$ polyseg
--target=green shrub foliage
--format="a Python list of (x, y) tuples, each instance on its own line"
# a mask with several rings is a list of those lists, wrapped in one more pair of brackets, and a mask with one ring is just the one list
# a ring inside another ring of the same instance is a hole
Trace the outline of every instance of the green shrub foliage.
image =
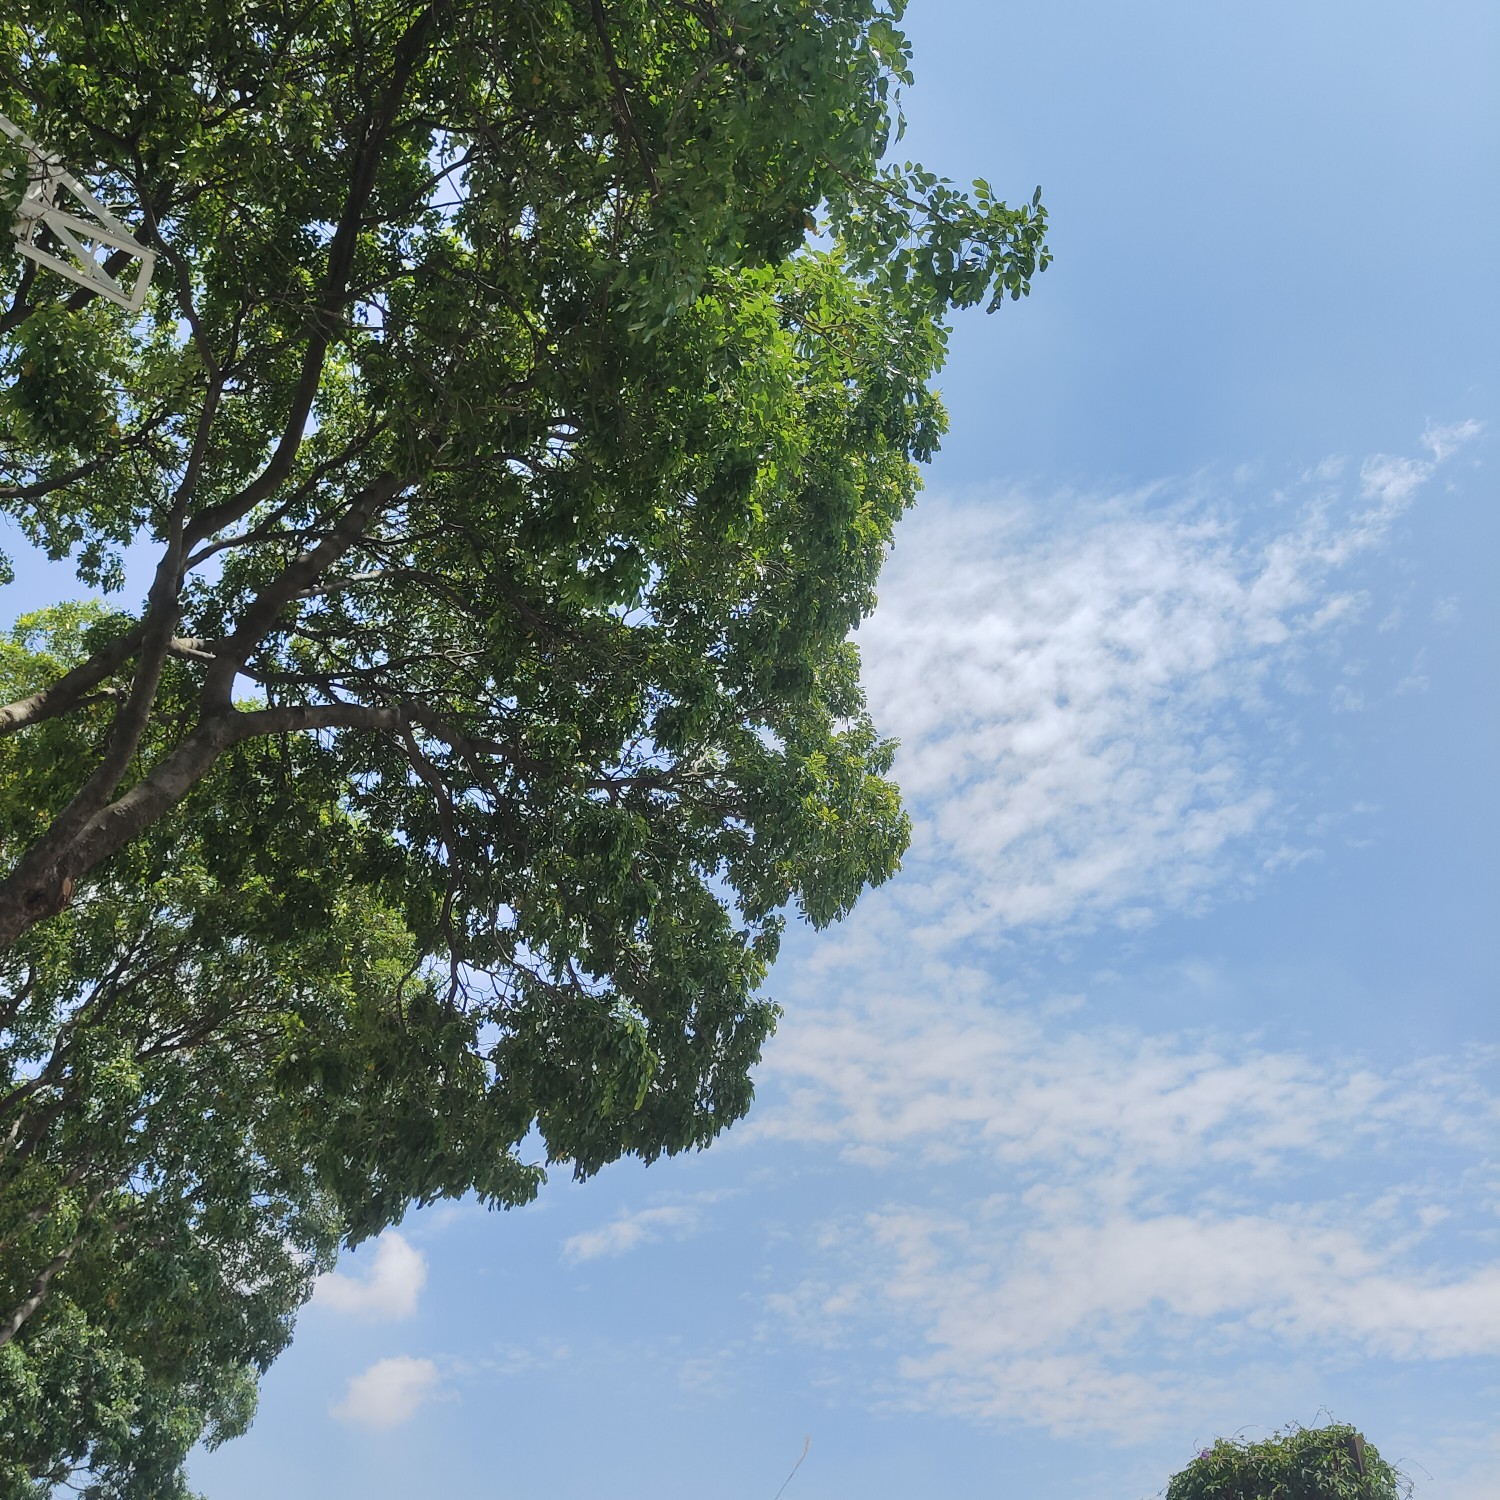
[(1396, 1500), (1408, 1492), (1399, 1475), (1351, 1425), (1335, 1424), (1313, 1429), (1297, 1427), (1263, 1440), (1245, 1443), (1221, 1438), (1170, 1481), (1165, 1500)]

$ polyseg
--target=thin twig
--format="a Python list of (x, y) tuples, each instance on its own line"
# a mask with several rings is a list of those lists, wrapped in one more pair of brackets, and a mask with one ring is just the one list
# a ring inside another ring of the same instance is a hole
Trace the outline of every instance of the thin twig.
[(807, 1456), (810, 1449), (811, 1436), (806, 1436), (804, 1442), (804, 1447), (801, 1454), (781, 1486), (772, 1500), (779, 1500)]

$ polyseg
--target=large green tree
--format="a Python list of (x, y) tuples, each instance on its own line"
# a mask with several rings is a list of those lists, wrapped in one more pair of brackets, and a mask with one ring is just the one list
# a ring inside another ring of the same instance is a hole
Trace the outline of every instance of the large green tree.
[[(908, 833), (848, 638), (944, 422), (934, 390), (950, 309), (1022, 295), (1045, 260), (1043, 211), (884, 162), (908, 73), (897, 0), (224, 0), (192, 6), (16, 0), (0, 23), (0, 110), (92, 186), (158, 255), (157, 279), (139, 315), (111, 306), (0, 246), (0, 504), (50, 556), (74, 555), (84, 584), (117, 593), (125, 555), (154, 549), (154, 576), (138, 608), (55, 609), (19, 627), (8, 646), (0, 721), (0, 1351), (33, 1393), (88, 1364), (101, 1395), (33, 1438), (37, 1484), (67, 1463), (137, 1475), (203, 1423), (233, 1431), (239, 1376), (270, 1359), (328, 1246), (394, 1222), (410, 1201), (475, 1189), (496, 1203), (524, 1200), (538, 1178), (516, 1153), (532, 1129), (575, 1171), (704, 1144), (749, 1106), (751, 1069), (776, 1012), (759, 991), (789, 910), (821, 926), (895, 869)], [(169, 1356), (141, 1331), (218, 1278), (227, 1312)], [(263, 1285), (235, 1275), (274, 1240), (284, 1259)]]

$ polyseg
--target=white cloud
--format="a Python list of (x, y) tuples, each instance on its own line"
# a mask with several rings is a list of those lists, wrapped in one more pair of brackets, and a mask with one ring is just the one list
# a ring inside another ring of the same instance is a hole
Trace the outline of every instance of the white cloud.
[(1324, 1160), (1418, 1135), (1468, 1147), (1496, 1138), (1500, 1108), (1478, 1079), (1486, 1053), (1460, 1063), (1428, 1062), (1383, 1075), (1355, 1062), (1330, 1061), (1238, 1043), (1136, 1033), (1125, 1029), (1052, 1030), (1018, 1010), (982, 999), (984, 977), (929, 961), (918, 973), (889, 974), (886, 989), (873, 972), (854, 973), (842, 1001), (798, 1008), (769, 1048), (764, 1078), (773, 1091), (741, 1135), (832, 1144), (863, 1160), (979, 1158), (1055, 1185), (1108, 1171), (1090, 1190), (1119, 1202), (1135, 1193), (1144, 1174), (1169, 1173), (1177, 1183), (1232, 1168), (1262, 1176), (1285, 1170), (1293, 1159)]
[(1218, 1371), (1272, 1357), (1289, 1364), (1313, 1347), (1401, 1360), (1500, 1354), (1500, 1264), (1444, 1275), (1402, 1264), (1401, 1256), (1351, 1227), (1289, 1212), (1228, 1214), (1207, 1209), (1179, 1214), (1079, 1216), (1073, 1207), (1054, 1207), (1029, 1219), (1007, 1202), (964, 1220), (911, 1208), (889, 1208), (851, 1227), (867, 1275), (847, 1301), (881, 1323), (907, 1352), (898, 1369), (910, 1404), (1042, 1425), (1059, 1432), (1090, 1430), (1137, 1438), (1168, 1419), (1177, 1425), (1213, 1390)]
[(373, 1258), (361, 1276), (335, 1271), (318, 1277), (313, 1296), (314, 1303), (334, 1311), (372, 1320), (396, 1320), (412, 1316), (416, 1311), (419, 1295), (427, 1279), (426, 1257), (395, 1230), (387, 1230), (374, 1243)]
[(684, 1238), (696, 1231), (700, 1223), (700, 1212), (694, 1205), (669, 1205), (623, 1213), (600, 1228), (575, 1234), (565, 1241), (564, 1252), (568, 1259), (575, 1262), (622, 1255), (643, 1245), (656, 1242), (665, 1237)]
[[(876, 723), (902, 741), (896, 771), (919, 825), (910, 861), (922, 874), (907, 886), (908, 921), (929, 942), (1003, 934), (1022, 926), (1105, 920), (1134, 926), (1164, 909), (1192, 907), (1228, 879), (1250, 880), (1277, 846), (1278, 786), (1269, 767), (1294, 726), (1283, 689), (1302, 659), (1360, 616), (1367, 602), (1340, 574), (1360, 556), (1382, 546), (1437, 462), (1379, 455), (1362, 464), (1351, 494), (1336, 465), (1312, 472), (1301, 494), (1277, 496), (1278, 529), (1256, 536), (1200, 495), (1174, 502), (1159, 489), (1097, 503), (1063, 497), (1046, 508), (1012, 497), (925, 506), (921, 525), (902, 534), (882, 584), (881, 605), (860, 635)], [(1451, 453), (1458, 426), (1428, 436), (1435, 454)], [(1360, 695), (1345, 687), (1340, 706), (1355, 707)]]
[(1458, 596), (1444, 596), (1434, 602), (1431, 613), (1432, 621), (1440, 626), (1449, 627), (1457, 625), (1461, 618), (1461, 606)]
[(1428, 1360), (1500, 1355), (1500, 1262), (1494, 1258), (1495, 1190), (1485, 1163), (1500, 1139), (1500, 1102), (1483, 1080), (1490, 1052), (1387, 1070), (1229, 1041), (1075, 1027), (984, 1000), (985, 976), (927, 961), (919, 974), (875, 976), (878, 960), (830, 1004), (795, 1010), (769, 1053), (763, 1110), (747, 1134), (838, 1149), (850, 1162), (879, 1166), (889, 1202), (874, 1212), (846, 1208), (816, 1227), (806, 1276), (768, 1299), (774, 1319), (798, 1337), (833, 1346), (867, 1336), (906, 1352), (885, 1373), (897, 1401), (925, 1408), (1131, 1438), (1222, 1402), (1219, 1372), (1353, 1352), (1387, 1359)]
[(1375, 508), (1358, 517), (1350, 537), (1358, 545), (1366, 533), (1372, 533), (1371, 540), (1379, 540), (1390, 520), (1405, 510), (1433, 472), (1434, 464), (1426, 461), (1387, 455), (1374, 455), (1362, 464), (1360, 493), (1362, 498), (1377, 501)]
[(1433, 454), (1436, 461), (1440, 463), (1467, 443), (1476, 439), (1485, 431), (1486, 424), (1474, 419), (1468, 419), (1454, 424), (1437, 424), (1429, 422), (1424, 430), (1422, 442)]
[(1417, 652), (1412, 661), (1409, 671), (1398, 682), (1394, 690), (1397, 695), (1404, 695), (1412, 693), (1424, 693), (1430, 689), (1430, 682), (1426, 649)]
[(439, 1384), (439, 1374), (433, 1360), (395, 1355), (378, 1361), (351, 1379), (344, 1396), (330, 1411), (339, 1420), (380, 1429), (391, 1428), (407, 1421), (433, 1395)]

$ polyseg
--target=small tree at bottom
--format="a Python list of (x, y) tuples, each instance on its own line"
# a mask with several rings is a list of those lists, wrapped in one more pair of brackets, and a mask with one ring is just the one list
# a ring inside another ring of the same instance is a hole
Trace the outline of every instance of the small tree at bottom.
[(1351, 1425), (1334, 1424), (1314, 1429), (1295, 1427), (1259, 1442), (1216, 1441), (1169, 1482), (1165, 1500), (1401, 1500), (1411, 1489)]

